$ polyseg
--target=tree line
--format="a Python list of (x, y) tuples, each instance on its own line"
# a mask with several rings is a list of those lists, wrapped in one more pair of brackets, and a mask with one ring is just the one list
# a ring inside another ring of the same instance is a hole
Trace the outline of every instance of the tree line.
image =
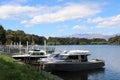
[(0, 44), (4, 44), (9, 45), (12, 43), (12, 44), (21, 42), (22, 45), (26, 45), (26, 41), (30, 42), (29, 43), (29, 45), (36, 45), (34, 44), (42, 45), (44, 44), (44, 40), (46, 40), (48, 45), (79, 45), (94, 44), (116, 44), (120, 45), (120, 36), (116, 36), (109, 39), (108, 40), (108, 41), (104, 39), (100, 38), (89, 39), (85, 38), (77, 38), (71, 37), (73, 38), (66, 37), (68, 38), (53, 37), (49, 37), (47, 40), (44, 36), (40, 36), (32, 34), (26, 34), (24, 31), (20, 30), (15, 31), (8, 29), (10, 30), (5, 30), (1, 24), (0, 26)]
[(24, 31), (20, 30), (15, 31), (8, 29), (10, 30), (5, 30), (1, 24), (0, 27), (0, 44), (4, 44), (9, 45), (12, 43), (13, 44), (19, 44), (21, 41), (21, 44), (26, 45), (27, 40), (29, 43), (29, 45), (40, 44), (38, 45), (43, 45), (44, 44), (44, 40), (45, 40), (47, 39), (43, 36), (40, 36), (32, 34), (26, 34)]
[(104, 39), (96, 38), (92, 39), (80, 38), (76, 38), (72, 37), (74, 38), (68, 38), (70, 37), (66, 38), (53, 37), (49, 37), (48, 40), (48, 45), (80, 45), (93, 44), (107, 44), (107, 41)]

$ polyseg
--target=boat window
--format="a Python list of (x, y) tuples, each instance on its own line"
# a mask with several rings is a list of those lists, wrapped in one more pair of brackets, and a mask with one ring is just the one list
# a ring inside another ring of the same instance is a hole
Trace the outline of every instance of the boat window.
[(37, 55), (37, 53), (32, 53), (32, 55)]
[(85, 59), (85, 55), (81, 55), (81, 59), (84, 60)]
[(55, 56), (55, 54), (51, 54), (49, 57), (51, 58)]
[(44, 55), (44, 52), (40, 52), (39, 56), (40, 55)]
[(30, 52), (28, 52), (28, 54), (33, 54)]
[(58, 60), (64, 60), (68, 57), (67, 56), (63, 55), (59, 55), (55, 58)]
[(39, 52), (41, 53), (33, 53), (30, 55), (44, 55), (44, 52)]
[(48, 57), (53, 58), (58, 57), (60, 55), (58, 54), (52, 54)]
[(81, 61), (83, 62), (87, 61), (87, 55), (81, 55)]
[(73, 60), (78, 59), (78, 55), (76, 55), (72, 56), (74, 55), (70, 56), (72, 55), (68, 56), (67, 60)]
[(56, 54), (54, 57), (54, 58), (59, 56), (59, 54)]

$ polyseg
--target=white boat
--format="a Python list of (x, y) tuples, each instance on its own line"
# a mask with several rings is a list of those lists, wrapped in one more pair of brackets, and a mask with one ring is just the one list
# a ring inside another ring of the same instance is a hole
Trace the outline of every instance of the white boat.
[(38, 61), (40, 63), (41, 69), (48, 71), (73, 71), (88, 70), (102, 68), (106, 65), (105, 64), (103, 60), (96, 59), (92, 60), (89, 61), (87, 57), (87, 56), (91, 55), (89, 53), (89, 51), (83, 50), (72, 50), (68, 51), (65, 51), (61, 53), (53, 54), (51, 54), (53, 55), (47, 58), (42, 59)]
[(11, 56), (15, 59), (24, 60), (30, 61), (31, 60), (37, 60), (41, 58), (45, 58), (49, 55), (47, 55), (45, 50), (32, 50), (28, 51), (28, 53), (21, 55), (13, 55)]

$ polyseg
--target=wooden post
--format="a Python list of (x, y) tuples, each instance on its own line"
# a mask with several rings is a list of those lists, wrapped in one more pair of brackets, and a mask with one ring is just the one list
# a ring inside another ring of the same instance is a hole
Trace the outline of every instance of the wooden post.
[(27, 44), (26, 54), (28, 51), (28, 41), (26, 42)]

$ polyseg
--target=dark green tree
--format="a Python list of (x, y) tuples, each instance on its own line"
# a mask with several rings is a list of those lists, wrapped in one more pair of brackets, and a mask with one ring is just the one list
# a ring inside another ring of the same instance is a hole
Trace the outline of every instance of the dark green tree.
[(104, 39), (98, 38), (92, 39), (80, 38), (76, 38), (72, 37), (72, 38), (67, 37), (67, 38), (53, 37), (49, 37), (48, 40), (48, 44), (51, 45), (76, 45), (83, 44), (81, 45), (85, 44), (83, 45), (88, 44), (92, 44), (94, 41), (94, 44), (107, 44), (107, 41)]
[(5, 44), (6, 42), (6, 31), (4, 29), (2, 25), (0, 25), (0, 44)]
[(33, 44), (43, 45), (44, 44), (44, 40), (46, 40), (46, 38), (45, 37), (32, 34), (26, 34), (24, 31), (20, 30), (15, 31), (9, 30), (7, 30), (6, 33), (7, 40), (7, 44), (10, 44), (11, 42), (14, 43), (12, 42), (17, 43), (21, 42), (22, 45), (26, 45), (27, 40), (28, 41), (30, 46), (32, 44), (35, 45)]

